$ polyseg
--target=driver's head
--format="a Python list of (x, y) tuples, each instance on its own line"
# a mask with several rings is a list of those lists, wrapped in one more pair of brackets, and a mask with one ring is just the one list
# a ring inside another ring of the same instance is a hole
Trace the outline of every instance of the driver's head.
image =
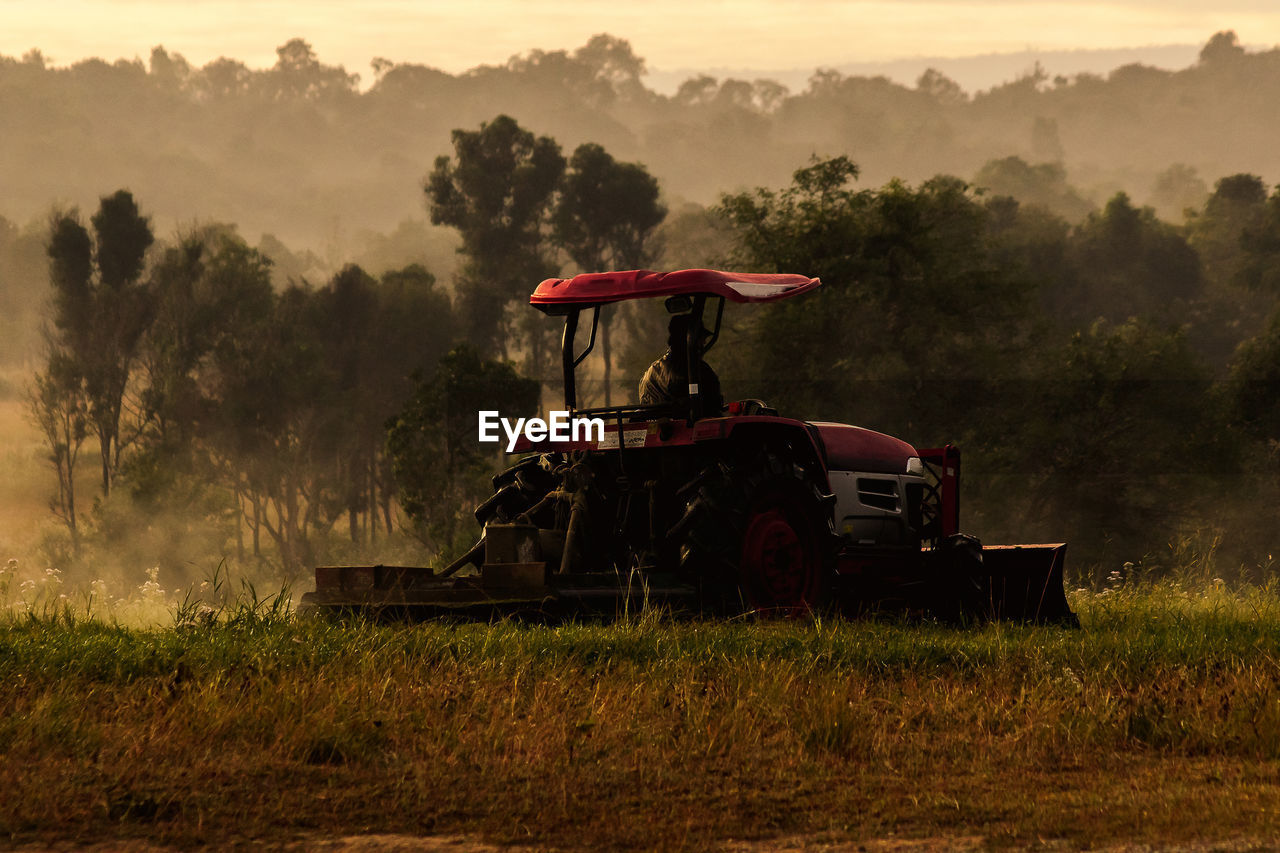
[[(676, 314), (671, 317), (668, 329), (668, 346), (674, 351), (684, 351), (687, 340), (687, 333), (694, 320), (693, 314)], [(710, 333), (700, 322), (697, 323), (695, 340), (700, 350), (710, 336)]]

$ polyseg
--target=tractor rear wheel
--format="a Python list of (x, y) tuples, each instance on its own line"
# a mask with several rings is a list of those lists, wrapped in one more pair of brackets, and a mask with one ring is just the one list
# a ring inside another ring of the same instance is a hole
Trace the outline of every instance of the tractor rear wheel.
[(673, 531), (679, 542), (682, 569), (696, 574), (705, 607), (723, 612), (747, 612), (767, 616), (801, 616), (825, 608), (829, 601), (835, 542), (828, 503), (807, 473), (784, 453), (765, 452), (745, 463), (718, 463), (704, 471), (688, 501), (685, 516)]

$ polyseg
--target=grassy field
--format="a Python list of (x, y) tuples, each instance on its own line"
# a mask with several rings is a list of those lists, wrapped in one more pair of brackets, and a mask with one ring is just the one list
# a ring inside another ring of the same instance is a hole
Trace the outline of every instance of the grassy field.
[[(316, 845), (350, 835), (462, 836), (501, 845), (584, 850), (821, 849), (916, 845), (1075, 848), (1133, 844), (1267, 845), (1280, 834), (1280, 588), (1227, 588), (1205, 572), (1181, 583), (1140, 583), (1070, 595), (1084, 625), (1079, 631), (992, 624), (964, 631), (937, 625), (846, 621), (675, 623), (650, 615), (611, 625), (341, 625), (293, 620), (287, 600), (228, 594), (225, 577), (192, 592), (214, 608), (184, 607), (168, 574), (150, 566), (74, 586), (35, 552), (40, 532), (56, 526), (45, 506), (53, 482), (18, 399), (0, 402), (0, 591), (0, 846), (59, 847), (95, 843), (196, 847)], [(84, 468), (86, 495), (93, 493), (92, 456)]]
[(1280, 834), (1280, 589), (1207, 587), (1189, 591), (1171, 583), (1073, 594), (1082, 630), (990, 625), (968, 631), (932, 625), (845, 621), (674, 623), (650, 615), (611, 625), (339, 625), (291, 619), (284, 604), (239, 599), (213, 612), (185, 608), (174, 627), (142, 629), (55, 613), (8, 611), (0, 629), (0, 834), (12, 845), (145, 840), (184, 848), (254, 842), (279, 845), (364, 833), (460, 834), (494, 843), (583, 850), (708, 849), (741, 842), (826, 844), (892, 839), (1007, 847), (1224, 842), (1244, 845)]

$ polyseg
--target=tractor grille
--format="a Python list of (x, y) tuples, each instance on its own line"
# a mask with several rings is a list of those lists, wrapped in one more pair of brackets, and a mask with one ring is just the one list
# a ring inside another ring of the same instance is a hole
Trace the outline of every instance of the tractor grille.
[(899, 512), (899, 500), (896, 480), (864, 478), (857, 478), (857, 485), (858, 499), (863, 505), (891, 512)]

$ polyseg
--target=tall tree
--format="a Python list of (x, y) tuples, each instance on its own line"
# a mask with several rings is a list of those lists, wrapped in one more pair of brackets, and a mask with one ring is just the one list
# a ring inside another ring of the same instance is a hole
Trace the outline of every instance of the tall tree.
[(168, 487), (202, 469), (205, 453), (201, 442), (215, 417), (215, 403), (210, 396), (210, 366), (216, 351), (229, 345), (230, 338), (254, 334), (262, 318), (270, 315), (274, 305), (269, 259), (250, 247), (228, 226), (208, 226), (186, 235), (161, 253), (148, 278), (154, 304), (153, 321), (143, 339), (139, 354), (140, 414), (143, 433), (128, 472), (133, 497), (172, 501), (175, 495)]
[(57, 490), (49, 505), (54, 513), (69, 529), (73, 550), (79, 551), (80, 535), (76, 497), (76, 476), (80, 449), (87, 436), (89, 423), (83, 381), (73, 360), (63, 351), (54, 348), (44, 369), (36, 374), (28, 393), (27, 404), (29, 415), (39, 430), (48, 450), (47, 458), (57, 476)]
[[(651, 237), (668, 211), (659, 201), (658, 182), (638, 163), (618, 163), (600, 144), (588, 143), (578, 147), (572, 156), (553, 216), (553, 232), (556, 242), (565, 249), (580, 270), (588, 272), (609, 268), (636, 269), (646, 267), (652, 260)], [(613, 306), (604, 306), (601, 315), (601, 337), (605, 404), (610, 406), (612, 357), (610, 337)]]
[(213, 408), (204, 436), (218, 469), (247, 506), (245, 513), (253, 535), (254, 555), (260, 555), (260, 534), (265, 531), (278, 550), (282, 570), (293, 575), (314, 562), (316, 530), (332, 520), (336, 502), (330, 468), (322, 463), (330, 457), (319, 449), (325, 436), (325, 415), (332, 411), (332, 379), (326, 359), (325, 342), (317, 333), (314, 317), (314, 293), (294, 286), (275, 299), (271, 311), (222, 341), (213, 353), (208, 379)]
[[(357, 266), (347, 266), (321, 288), (293, 286), (277, 296), (270, 291), (268, 270), (264, 264), (254, 268), (256, 287), (244, 299), (245, 304), (260, 304), (250, 297), (261, 293), (261, 307), (240, 315), (233, 333), (220, 336), (197, 372), (202, 393), (199, 439), (221, 484), (234, 493), (251, 535), (253, 556), (263, 556), (263, 538), (274, 544), (283, 570), (295, 574), (310, 565), (331, 531), (345, 517), (348, 537), (354, 543), (371, 542), (379, 528), (393, 530), (391, 506), (394, 490), (384, 446), (386, 422), (413, 392), (410, 373), (432, 366), (447, 349), (452, 323), (448, 298), (434, 289), (434, 278), (421, 266), (392, 271), (377, 281)], [(248, 259), (261, 259), (254, 250), (244, 249)]]
[[(508, 352), (506, 309), (511, 302), (526, 295), (536, 282), (557, 272), (549, 254), (543, 228), (566, 165), (557, 143), (549, 137), (536, 137), (508, 116), (502, 114), (476, 131), (453, 130), (452, 138), (455, 156), (439, 156), (424, 185), (432, 222), (457, 228), (462, 238), (461, 252), (466, 259), (459, 277), (458, 307), (468, 340), (484, 352)], [(542, 367), (545, 343), (540, 334), (528, 333), (526, 358), (536, 370)]]
[(1169, 221), (1180, 222), (1187, 216), (1189, 211), (1199, 209), (1209, 195), (1207, 186), (1195, 168), (1184, 163), (1174, 163), (1157, 175), (1150, 194), (1151, 201), (1158, 213)]
[(1228, 397), (1233, 419), (1253, 436), (1269, 444), (1280, 462), (1280, 306), (1271, 315), (1268, 325), (1259, 335), (1244, 342), (1237, 351), (1228, 385)]
[(507, 417), (530, 416), (538, 408), (539, 386), (535, 381), (519, 376), (511, 363), (482, 359), (472, 348), (462, 345), (445, 355), (430, 376), (419, 372), (414, 394), (388, 424), (387, 447), (400, 491), (400, 502), (412, 523), (411, 531), (439, 553), (470, 544), (474, 538), (469, 509), (486, 494), (494, 460), (493, 452), (476, 441), (476, 413), (481, 410), (497, 410)]
[(125, 395), (141, 339), (151, 319), (152, 305), (148, 289), (141, 281), (146, 252), (154, 240), (148, 219), (141, 215), (131, 194), (124, 189), (101, 199), (98, 211), (92, 216), (93, 239), (74, 212), (54, 217), (48, 251), (57, 343), (83, 378), (90, 422), (99, 442), (103, 495), (109, 496), (122, 449), (129, 437), (122, 438), (121, 425)]
[(1241, 173), (1226, 176), (1215, 182), (1214, 189), (1198, 210), (1189, 211), (1185, 230), (1188, 241), (1199, 257), (1203, 267), (1206, 287), (1204, 297), (1193, 319), (1193, 335), (1199, 347), (1206, 352), (1217, 371), (1224, 372), (1240, 342), (1260, 332), (1271, 307), (1271, 295), (1258, 288), (1259, 275), (1268, 264), (1257, 265), (1259, 238), (1266, 233), (1267, 199), (1266, 186), (1259, 176)]

